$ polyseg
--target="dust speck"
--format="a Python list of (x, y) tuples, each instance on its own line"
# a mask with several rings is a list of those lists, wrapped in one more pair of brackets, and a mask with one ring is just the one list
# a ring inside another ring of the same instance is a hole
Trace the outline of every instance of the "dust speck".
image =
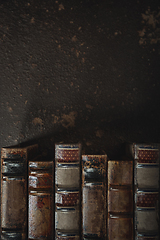
[(40, 118), (37, 117), (33, 119), (32, 122), (34, 125), (38, 125), (37, 124), (41, 126), (43, 126), (43, 120)]
[(141, 31), (137, 31), (139, 32), (139, 36), (142, 37), (144, 36), (146, 31), (144, 27)]
[(37, 66), (37, 64), (32, 64), (32, 68), (36, 68)]
[(83, 59), (82, 57), (82, 63), (86, 62), (85, 61), (84, 57)]
[(103, 136), (104, 132), (103, 131), (99, 129), (99, 130), (96, 131), (96, 137), (102, 138), (101, 137)]
[(70, 127), (74, 127), (75, 125), (75, 121), (77, 116), (77, 112), (73, 111), (68, 114), (62, 114), (61, 117), (57, 116), (53, 114), (52, 113), (52, 117), (54, 117), (54, 119), (52, 123), (55, 124), (60, 124), (64, 127), (66, 128)]
[(151, 11), (149, 6), (148, 9), (145, 11), (146, 12), (141, 14), (142, 18), (142, 22), (143, 26), (142, 30), (138, 31), (140, 37), (139, 44), (141, 45), (145, 45), (149, 43), (152, 44), (157, 44), (160, 40), (160, 30), (159, 26), (160, 22), (160, 11)]
[(33, 16), (30, 21), (30, 23), (34, 24), (35, 22), (35, 18)]
[(86, 144), (87, 146), (91, 146), (93, 144), (91, 142), (87, 141)]
[(86, 108), (90, 109), (94, 109), (92, 108), (94, 107), (88, 104), (86, 104)]
[(80, 51), (76, 50), (76, 56), (79, 57)]
[(72, 41), (75, 42), (77, 41), (76, 35), (75, 34), (72, 38)]
[(64, 126), (66, 128), (70, 127), (74, 127), (75, 125), (75, 120), (77, 116), (77, 112), (73, 111), (71, 112), (67, 115), (68, 114), (62, 114), (62, 118), (61, 123), (62, 121), (62, 126)]
[(64, 10), (64, 8), (63, 4), (59, 4), (59, 11)]
[(12, 112), (13, 111), (12, 107), (7, 106), (9, 112)]
[(53, 114), (52, 113), (52, 117), (54, 117), (54, 119), (52, 123), (55, 124), (57, 124), (59, 121), (59, 117)]

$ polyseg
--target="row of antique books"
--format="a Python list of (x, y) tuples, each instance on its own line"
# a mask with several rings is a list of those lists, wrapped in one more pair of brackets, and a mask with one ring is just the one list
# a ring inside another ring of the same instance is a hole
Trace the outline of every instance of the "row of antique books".
[(55, 159), (51, 160), (45, 159), (38, 155), (38, 144), (25, 147), (12, 146), (1, 149), (1, 240), (11, 240), (42, 240), (46, 239), (53, 240), (77, 240), (81, 239), (90, 240), (159, 240), (159, 172), (160, 144), (139, 144), (134, 143), (126, 145), (126, 157), (121, 160), (109, 160), (107, 155), (81, 155), (81, 144), (55, 144)]

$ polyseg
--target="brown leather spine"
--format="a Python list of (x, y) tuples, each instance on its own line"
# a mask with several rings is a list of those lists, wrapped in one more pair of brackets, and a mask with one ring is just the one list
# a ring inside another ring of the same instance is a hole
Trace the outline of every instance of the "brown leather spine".
[(27, 239), (27, 206), (28, 208), (27, 199), (27, 161), (30, 159), (35, 157), (38, 151), (38, 146), (37, 144), (25, 147), (20, 147), (16, 146), (3, 148), (1, 150), (1, 239), (12, 239), (16, 240), (23, 239)]
[(133, 161), (110, 161), (109, 159), (108, 164), (108, 195), (107, 199), (108, 203), (108, 224), (107, 222), (108, 230), (108, 240), (133, 240)]
[(53, 184), (53, 161), (40, 161), (36, 162), (30, 161), (29, 164), (29, 198), (28, 221), (28, 238), (31, 239), (49, 239), (49, 240), (53, 239)]
[(82, 229), (83, 239), (88, 238), (106, 239), (106, 175), (107, 159), (107, 155), (82, 155)]
[(160, 148), (160, 144), (135, 144), (134, 148), (135, 170), (134, 182), (135, 188), (135, 237), (138, 239), (159, 239), (159, 219), (158, 221), (159, 215), (159, 176), (159, 170)]
[(159, 174), (160, 168), (159, 170), (160, 152), (160, 143), (133, 143), (131, 144), (127, 144), (126, 150), (126, 154), (131, 157), (134, 161), (134, 234), (136, 240), (158, 240), (160, 235), (159, 220)]
[(81, 201), (80, 202), (81, 197), (80, 184), (80, 170), (81, 148), (81, 144), (55, 144), (55, 164), (56, 162), (55, 169), (55, 239), (60, 240), (76, 240), (80, 239), (81, 221), (80, 207)]

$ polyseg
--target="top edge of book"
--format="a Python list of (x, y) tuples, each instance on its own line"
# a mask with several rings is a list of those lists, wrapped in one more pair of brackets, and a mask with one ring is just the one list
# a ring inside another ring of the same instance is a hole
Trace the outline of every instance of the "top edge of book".
[(24, 144), (19, 144), (15, 145), (7, 146), (2, 147), (1, 149), (23, 149), (32, 147), (36, 147), (34, 146), (38, 147), (38, 144), (34, 143), (36, 144), (26, 144), (22, 143)]
[(19, 145), (4, 147), (1, 148), (1, 158), (10, 158), (20, 156), (22, 157), (27, 154), (32, 155), (28, 157), (30, 158), (31, 156), (32, 158), (35, 157), (35, 156), (38, 152), (38, 144), (33, 144), (31, 145), (21, 146)]
[(53, 166), (53, 161), (29, 161), (29, 168), (33, 168), (37, 169), (41, 168), (40, 169), (52, 168)]
[(132, 148), (137, 148), (149, 150), (157, 149), (158, 151), (160, 148), (160, 143), (138, 143), (132, 142), (134, 143), (127, 143), (127, 146), (134, 147)]
[(32, 145), (21, 146), (17, 145), (12, 146), (2, 147), (1, 149), (2, 153), (4, 151), (18, 151), (31, 149), (36, 148), (38, 148), (38, 144), (34, 144)]
[(82, 160), (85, 161), (99, 160), (102, 158), (104, 161), (106, 159), (107, 161), (107, 155), (82, 155)]
[(102, 157), (107, 157), (107, 155), (106, 154), (100, 155), (87, 155), (83, 154), (82, 157), (99, 157), (97, 158)]
[(111, 159), (113, 160), (109, 159), (108, 158), (108, 162), (115, 163), (126, 163), (130, 162), (129, 163), (134, 161), (131, 159), (124, 159), (120, 160), (122, 159), (115, 160)]
[[(135, 159), (140, 160), (140, 161), (144, 159), (144, 160), (148, 160), (148, 162), (155, 160), (159, 160), (160, 156), (160, 143), (128, 143), (126, 145), (126, 155)], [(146, 155), (147, 153), (147, 156), (140, 156), (142, 155)], [(155, 156), (152, 156), (153, 155)], [(146, 162), (147, 164), (147, 161)]]
[(62, 143), (58, 144), (57, 142), (55, 145), (55, 148), (64, 149), (68, 148), (69, 149), (73, 149), (71, 148), (76, 149), (81, 147), (81, 144), (79, 143), (72, 143), (74, 144), (70, 143), (72, 144), (66, 143), (67, 144), (63, 143), (65, 144)]
[(75, 144), (55, 144), (55, 159), (56, 163), (67, 164), (80, 162), (81, 156), (81, 144), (79, 143)]

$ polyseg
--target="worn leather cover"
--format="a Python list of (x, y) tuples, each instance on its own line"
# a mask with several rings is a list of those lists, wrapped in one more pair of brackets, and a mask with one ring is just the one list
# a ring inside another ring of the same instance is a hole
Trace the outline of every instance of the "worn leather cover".
[(30, 161), (29, 164), (29, 194), (28, 223), (28, 239), (49, 239), (49, 240), (53, 239), (53, 161)]
[(107, 155), (82, 155), (82, 235), (83, 239), (91, 238), (92, 239), (106, 239), (106, 227), (107, 229), (106, 222), (106, 175), (107, 159)]
[(71, 208), (57, 208), (57, 212), (56, 210), (55, 215), (56, 229), (63, 230), (63, 232), (74, 232), (72, 231), (78, 232), (79, 230), (80, 219), (79, 218), (79, 209), (77, 208), (73, 208), (69, 207)]
[(148, 209), (136, 209), (135, 215), (136, 221), (136, 230), (141, 233), (145, 233), (149, 232), (150, 233), (154, 233), (158, 232), (159, 226), (158, 227), (157, 216), (158, 218), (157, 214), (156, 209), (152, 209), (146, 208)]
[(55, 182), (59, 187), (64, 188), (71, 188), (69, 187), (75, 188), (73, 187), (77, 188), (79, 185), (79, 178), (76, 177), (80, 175), (80, 171), (79, 164), (65, 165), (59, 164), (58, 168), (56, 170), (56, 175)]
[(81, 174), (80, 173), (81, 148), (81, 144), (56, 144), (55, 147), (55, 239), (64, 240), (76, 240), (80, 239), (81, 225), (81, 194), (80, 187), (81, 183), (80, 178)]
[(132, 240), (133, 238), (133, 161), (113, 161), (109, 160), (108, 163), (108, 194), (107, 198), (108, 206), (108, 220), (107, 224), (108, 228), (108, 240)]
[(108, 217), (108, 239), (111, 240), (128, 240), (133, 239), (133, 218), (130, 216), (125, 216), (125, 214), (117, 215), (119, 214), (113, 215), (109, 214)]
[(159, 187), (159, 169), (158, 165), (149, 165), (137, 164), (135, 170), (135, 183), (138, 189), (158, 189)]
[(23, 239), (27, 239), (27, 210), (28, 206), (27, 199), (27, 161), (33, 158), (37, 155), (38, 149), (38, 144), (25, 147), (20, 147), (16, 146), (3, 148), (1, 150), (1, 239), (10, 239), (14, 240)]
[(108, 191), (108, 211), (114, 213), (112, 212), (119, 213), (117, 212), (124, 213), (128, 213), (132, 212), (133, 204), (133, 190), (131, 189), (119, 186), (115, 187), (114, 185), (114, 187), (110, 187)]

